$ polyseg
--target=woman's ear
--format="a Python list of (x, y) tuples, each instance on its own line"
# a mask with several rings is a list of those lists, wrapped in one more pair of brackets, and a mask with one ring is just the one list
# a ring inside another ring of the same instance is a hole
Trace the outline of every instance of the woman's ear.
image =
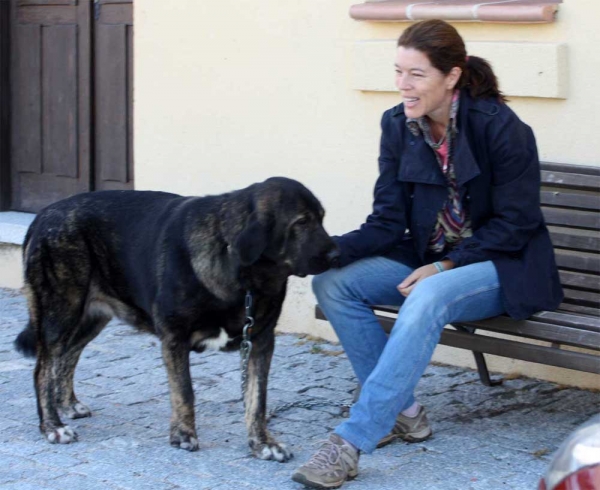
[(448, 90), (453, 90), (456, 86), (462, 74), (462, 69), (458, 67), (453, 67), (446, 77), (447, 87)]
[(265, 225), (261, 224), (258, 219), (257, 213), (253, 212), (248, 219), (245, 227), (238, 236), (233, 245), (240, 259), (240, 263), (244, 266), (248, 266), (254, 264), (260, 257), (268, 245), (268, 231)]

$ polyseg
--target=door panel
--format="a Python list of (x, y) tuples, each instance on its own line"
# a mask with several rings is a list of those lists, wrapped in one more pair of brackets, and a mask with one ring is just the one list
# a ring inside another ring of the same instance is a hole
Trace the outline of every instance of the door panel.
[(43, 171), (61, 177), (77, 178), (79, 173), (78, 169), (77, 142), (78, 119), (77, 114), (77, 60), (73, 49), (77, 44), (77, 25), (65, 25), (63, 26), (51, 26), (42, 28), (42, 45), (44, 49), (42, 60), (42, 136)]
[(99, 190), (106, 189), (128, 189), (133, 188), (133, 29), (132, 0), (100, 0), (96, 7), (94, 30), (95, 47), (94, 51), (95, 59), (94, 81), (95, 85), (95, 140), (96, 144), (95, 157), (95, 188)]
[(10, 145), (9, 136), (10, 132), (9, 115), (9, 110), (11, 101), (10, 94), (10, 82), (9, 78), (10, 40), (9, 34), (10, 28), (10, 4), (7, 2), (0, 2), (0, 210), (8, 209), (10, 202), (9, 198), (10, 194)]
[[(40, 83), (18, 84), (13, 83), (12, 112), (12, 130), (13, 140), (12, 163), (20, 172), (33, 172), (38, 174), (42, 173), (41, 146), (41, 103)], [(20, 78), (31, 81), (38, 80), (41, 69), (41, 25), (21, 25), (17, 32), (17, 43), (21, 47), (20, 54), (15, 68)]]
[(61, 0), (20, 0), (12, 10), (11, 85), (12, 89), (11, 133), (11, 209), (36, 212), (52, 202), (90, 189), (90, 129), (91, 10), (89, 1)]

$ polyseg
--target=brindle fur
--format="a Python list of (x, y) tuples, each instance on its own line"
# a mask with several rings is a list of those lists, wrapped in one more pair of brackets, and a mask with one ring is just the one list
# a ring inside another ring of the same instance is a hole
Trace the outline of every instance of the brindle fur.
[(274, 178), (241, 190), (217, 196), (189, 198), (161, 192), (115, 191), (81, 194), (49, 206), (38, 215), (28, 231), (24, 246), (25, 282), (30, 314), (29, 324), (16, 340), (17, 348), (26, 354), (38, 355), (34, 377), (41, 431), (50, 442), (73, 443), (78, 435), (61, 421), (60, 414), (74, 419), (92, 414), (76, 397), (73, 387), (74, 370), (85, 346), (101, 332), (113, 315), (141, 330), (155, 334), (161, 339), (163, 360), (168, 374), (172, 408), (170, 439), (171, 445), (191, 451), (198, 449), (189, 358), (191, 349), (201, 353), (206, 339), (218, 338), (223, 328), (229, 339), (223, 349), (239, 349), (245, 317), (244, 298), (246, 290), (253, 291), (255, 324), (247, 387), (244, 396), (249, 443), (255, 457), (287, 461), (292, 453), (270, 436), (266, 426), (266, 404), (268, 375), (274, 347), (274, 330), (283, 305), (288, 275), (317, 274), (327, 269), (339, 253), (322, 226), (323, 209), (313, 194), (295, 180)]

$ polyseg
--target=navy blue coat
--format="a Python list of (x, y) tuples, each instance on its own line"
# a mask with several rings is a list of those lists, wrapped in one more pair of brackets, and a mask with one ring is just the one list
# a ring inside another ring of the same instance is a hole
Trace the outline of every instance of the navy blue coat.
[(492, 260), (499, 274), (505, 309), (512, 318), (523, 319), (540, 310), (551, 310), (557, 308), (563, 297), (551, 242), (540, 207), (540, 170), (536, 144), (532, 129), (522, 122), (507, 105), (491, 99), (472, 99), (464, 89), (461, 94), (454, 151), (455, 171), (461, 197), (470, 210), (473, 236), (465, 239), (452, 251), (439, 255), (429, 253), (427, 247), (438, 213), (448, 197), (447, 183), (433, 152), (422, 136), (414, 136), (406, 126), (406, 118), (402, 103), (383, 114), (379, 164), (380, 174), (375, 185), (373, 211), (359, 229), (335, 238), (341, 250), (341, 266), (368, 256), (386, 256), (415, 267), (448, 257), (457, 267), (488, 260)]

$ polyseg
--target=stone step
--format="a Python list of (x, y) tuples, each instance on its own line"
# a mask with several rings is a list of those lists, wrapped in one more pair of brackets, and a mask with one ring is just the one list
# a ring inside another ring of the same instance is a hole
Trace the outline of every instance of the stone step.
[(0, 212), (0, 287), (18, 288), (22, 287), (22, 269), (21, 248), (27, 229), (35, 217), (35, 214), (10, 211), (6, 212)]

